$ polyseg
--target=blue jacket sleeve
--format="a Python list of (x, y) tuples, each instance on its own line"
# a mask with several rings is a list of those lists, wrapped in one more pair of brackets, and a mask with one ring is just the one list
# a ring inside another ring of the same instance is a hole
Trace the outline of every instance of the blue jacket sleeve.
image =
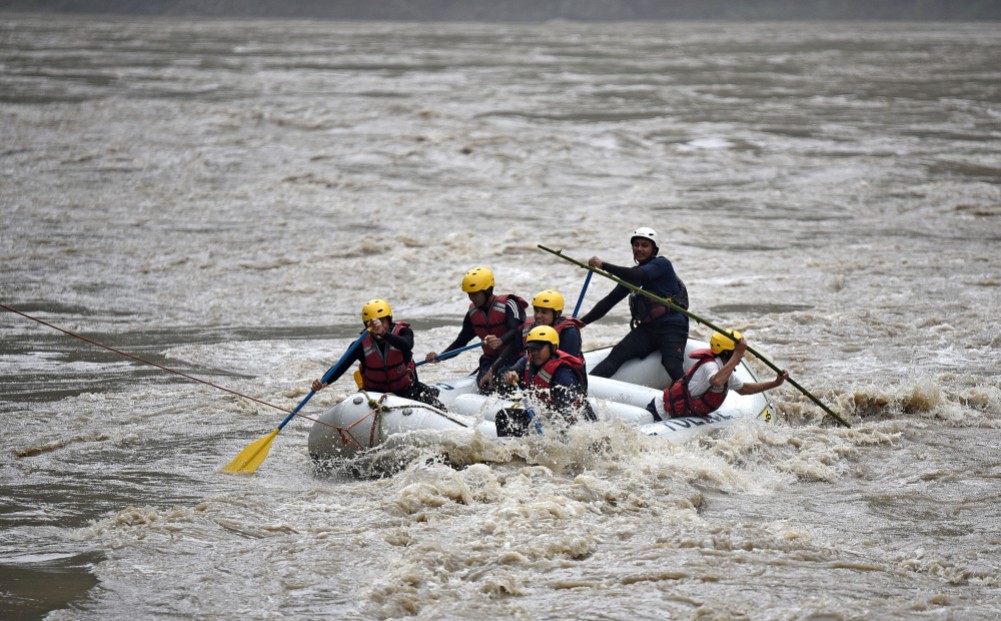
[(578, 357), (582, 357), (582, 338), (580, 332), (577, 328), (567, 326), (560, 334), (560, 340), (559, 349), (574, 356)]

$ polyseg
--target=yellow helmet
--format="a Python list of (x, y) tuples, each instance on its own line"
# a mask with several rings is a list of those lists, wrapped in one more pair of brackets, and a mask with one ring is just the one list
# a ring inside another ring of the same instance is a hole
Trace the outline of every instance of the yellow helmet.
[(495, 285), (494, 277), (490, 269), (483, 267), (475, 267), (465, 274), (462, 281), (462, 291), (469, 293), (491, 289)]
[(361, 314), (363, 322), (367, 323), (372, 319), (392, 316), (392, 311), (388, 302), (382, 299), (372, 299), (363, 306)]
[(564, 298), (560, 293), (554, 290), (545, 290), (538, 293), (532, 300), (532, 306), (535, 307), (545, 308), (553, 310), (557, 315), (563, 311), (564, 307)]
[[(721, 333), (717, 332), (712, 335), (710, 342), (710, 348), (715, 356), (727, 351), (733, 351), (737, 345), (731, 338)], [(742, 338), (742, 334), (738, 331), (732, 329), (732, 333), (738, 340)]]
[(551, 344), (557, 349), (559, 345), (559, 333), (553, 328), (549, 326), (536, 326), (530, 330), (526, 338), (526, 346), (534, 342), (543, 342)]

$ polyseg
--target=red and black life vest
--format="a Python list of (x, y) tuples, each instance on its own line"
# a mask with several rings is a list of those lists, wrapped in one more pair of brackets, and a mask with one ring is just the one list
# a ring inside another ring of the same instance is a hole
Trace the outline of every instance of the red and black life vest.
[[(516, 295), (506, 294), (493, 297), (488, 303), (487, 312), (471, 303), (468, 312), (474, 332), (481, 340), (490, 334), (501, 338), (508, 330), (506, 319), (506, 305), (509, 299), (514, 299), (521, 309), (525, 309), (529, 306), (525, 300)], [(496, 356), (501, 352), (483, 344), (483, 355), (490, 357)]]
[[(412, 386), (416, 375), (416, 366), (412, 359), (409, 362), (405, 361), (403, 352), (386, 341), (384, 350), (368, 332), (366, 334), (362, 342), (364, 362), (362, 377), (364, 390), (397, 393), (405, 390)], [(398, 336), (402, 329), (410, 327), (407, 322), (398, 322), (393, 324), (392, 333)]]
[(530, 363), (526, 363), (523, 375), (523, 385), (534, 387), (539, 393), (539, 399), (545, 403), (549, 402), (549, 390), (552, 385), (552, 379), (558, 368), (564, 364), (571, 368), (586, 391), (587, 378), (584, 372), (584, 360), (557, 349), (554, 355), (533, 374)]
[(711, 388), (698, 397), (692, 397), (689, 387), (689, 381), (699, 367), (715, 359), (715, 355), (708, 349), (700, 349), (692, 352), (689, 357), (698, 360), (685, 375), (664, 391), (663, 395), (665, 412), (668, 417), (673, 418), (696, 415), (701, 416), (706, 416), (719, 408), (726, 398), (728, 391), (727, 383), (720, 391), (715, 391)]
[[(573, 318), (561, 317), (559, 321), (552, 326), (560, 336), (562, 341), (562, 331), (568, 327), (575, 327), (579, 331), (585, 326), (580, 320)], [(527, 347), (527, 338), (528, 334), (535, 326), (534, 319), (527, 319), (524, 324), (522, 329), (523, 345)]]

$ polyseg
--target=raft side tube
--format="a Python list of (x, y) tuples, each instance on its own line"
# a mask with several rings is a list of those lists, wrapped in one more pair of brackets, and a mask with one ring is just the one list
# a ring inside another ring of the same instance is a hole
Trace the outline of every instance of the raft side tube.
[[(325, 458), (349, 458), (364, 450), (383, 444), (388, 437), (411, 432), (440, 432), (474, 428), (478, 426), (476, 419), (456, 413), (443, 412), (429, 405), (390, 394), (372, 393), (356, 393), (323, 412), (311, 429), (308, 438), (308, 448), (310, 455)], [(480, 426), (482, 432), (496, 436), (495, 430)]]

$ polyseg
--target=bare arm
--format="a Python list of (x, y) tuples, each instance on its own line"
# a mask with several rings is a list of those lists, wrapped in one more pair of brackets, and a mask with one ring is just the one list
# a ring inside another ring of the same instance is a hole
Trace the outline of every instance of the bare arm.
[[(742, 359), (747, 347), (746, 340), (741, 337), (736, 346), (734, 352), (729, 361), (708, 380), (713, 387), (720, 388), (728, 382), (733, 372)], [(790, 376), (786, 370), (782, 370), (777, 375), (775, 380), (768, 382), (753, 382), (745, 383), (736, 392), (741, 395), (750, 395), (755, 394), (778, 387)]]
[(738, 342), (732, 355), (728, 361), (714, 374), (710, 377), (709, 382), (713, 388), (720, 389), (727, 384), (732, 374), (736, 367), (740, 362), (746, 350), (747, 346), (745, 339), (741, 338)]
[(742, 395), (748, 395), (755, 394), (778, 387), (783, 384), (785, 380), (789, 377), (788, 371), (783, 370), (777, 374), (775, 380), (768, 382), (759, 382), (745, 383), (737, 392)]

